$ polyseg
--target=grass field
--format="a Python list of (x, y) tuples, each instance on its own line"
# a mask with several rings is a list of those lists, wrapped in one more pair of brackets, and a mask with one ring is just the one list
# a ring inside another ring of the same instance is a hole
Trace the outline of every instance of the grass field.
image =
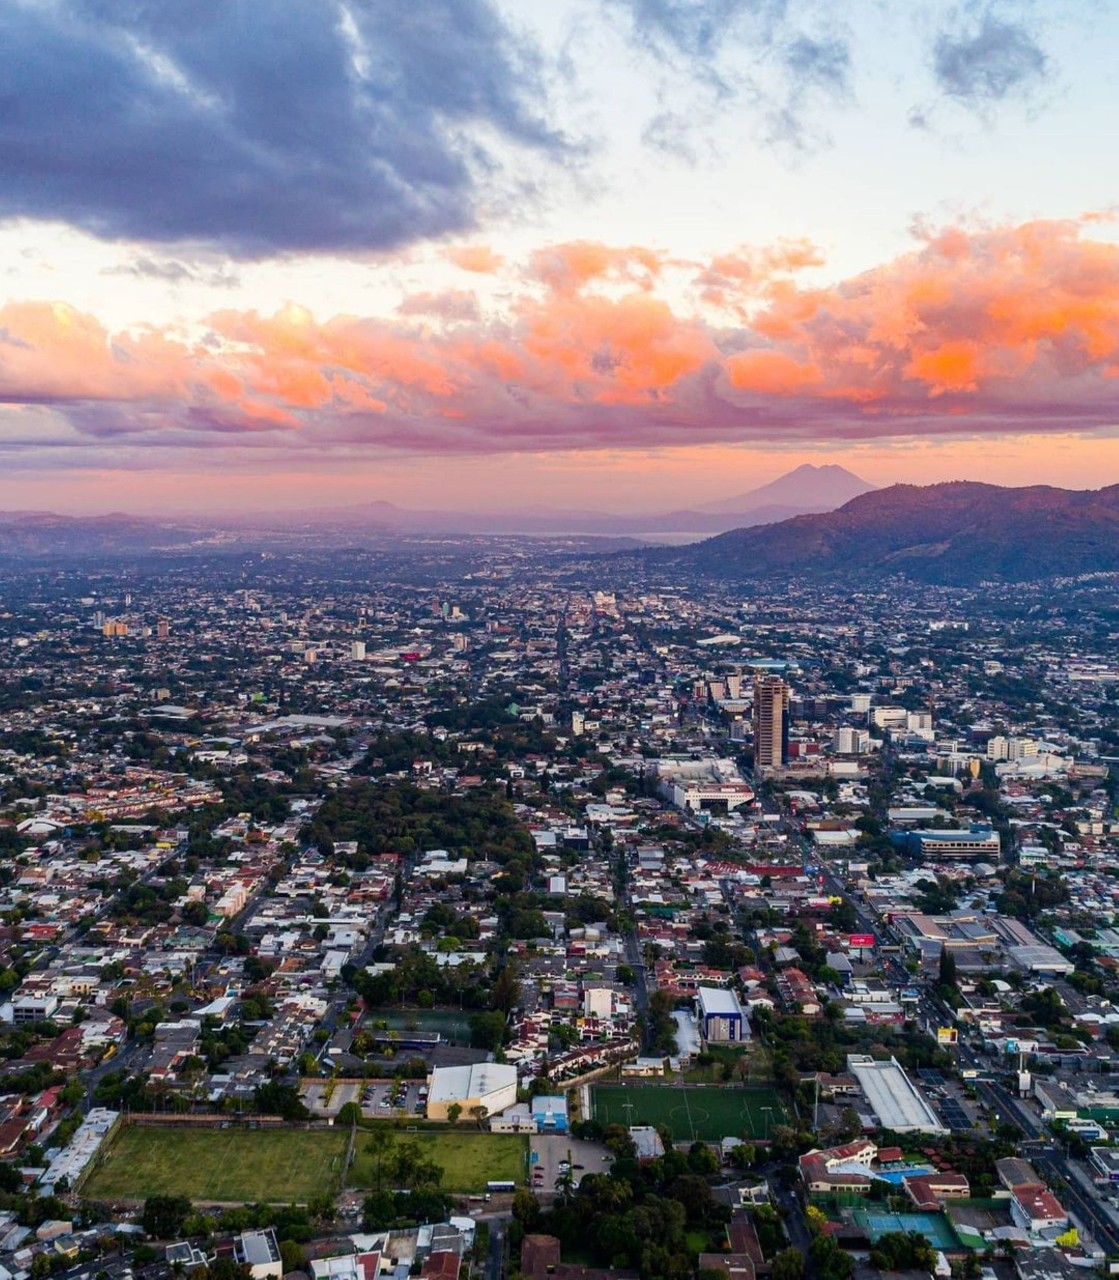
[(199, 1201), (305, 1201), (313, 1195), (338, 1189), (349, 1136), (345, 1130), (264, 1129), (260, 1130), (180, 1129), (127, 1126), (120, 1132), (100, 1167), (94, 1171), (83, 1187), (83, 1196), (94, 1199), (143, 1199), (152, 1194), (184, 1195)]
[(724, 1137), (746, 1136), (758, 1139), (767, 1137), (774, 1125), (785, 1122), (785, 1110), (776, 1092), (768, 1087), (687, 1087), (645, 1084), (592, 1086), (594, 1118), (603, 1123), (665, 1125), (670, 1126), (675, 1141), (717, 1141)]
[[(511, 1180), (522, 1186), (526, 1177), (528, 1142), (524, 1136), (456, 1131), (442, 1131), (434, 1133), (396, 1133), (397, 1142), (417, 1141), (426, 1157), (438, 1163), (443, 1169), (443, 1189), (456, 1193), (484, 1192), (489, 1181)], [(348, 1184), (360, 1189), (372, 1186), (372, 1164), (364, 1149), (363, 1135), (359, 1130)]]

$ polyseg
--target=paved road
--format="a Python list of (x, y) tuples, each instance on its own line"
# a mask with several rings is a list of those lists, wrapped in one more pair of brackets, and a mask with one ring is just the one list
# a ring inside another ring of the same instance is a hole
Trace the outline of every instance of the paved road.
[(1059, 1150), (1047, 1149), (1034, 1154), (1032, 1161), (1079, 1224), (1089, 1232), (1106, 1252), (1113, 1255), (1119, 1253), (1119, 1231), (1112, 1216), (1103, 1205), (1090, 1199), (1087, 1193), (1078, 1185), (1069, 1160)]
[(505, 1221), (491, 1220), (489, 1251), (486, 1270), (487, 1280), (501, 1280), (504, 1271), (505, 1249)]

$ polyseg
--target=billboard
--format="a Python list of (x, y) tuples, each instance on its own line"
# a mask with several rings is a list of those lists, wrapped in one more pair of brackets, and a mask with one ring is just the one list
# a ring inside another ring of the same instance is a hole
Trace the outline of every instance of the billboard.
[(853, 934), (849, 935), (849, 946), (852, 948), (873, 948), (876, 944), (876, 939), (874, 934)]
[(956, 1045), (958, 1042), (958, 1032), (956, 1028), (952, 1027), (939, 1027), (937, 1030), (937, 1043), (940, 1045)]

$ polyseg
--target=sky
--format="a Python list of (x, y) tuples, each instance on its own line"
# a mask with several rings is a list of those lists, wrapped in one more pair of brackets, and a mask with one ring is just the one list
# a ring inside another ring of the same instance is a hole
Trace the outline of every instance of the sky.
[(662, 510), (743, 493), (806, 461), (843, 464), (875, 484), (961, 479), (1092, 488), (1119, 482), (1119, 199), (1113, 123), (1119, 108), (1119, 0), (422, 0), (7, 0), (0, 16), (0, 509), (162, 513), (392, 501), (408, 507)]

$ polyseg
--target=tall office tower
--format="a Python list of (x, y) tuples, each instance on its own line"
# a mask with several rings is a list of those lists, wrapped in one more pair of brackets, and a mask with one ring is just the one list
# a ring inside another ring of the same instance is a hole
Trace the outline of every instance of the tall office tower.
[(366, 646), (364, 641), (360, 640), (351, 641), (350, 650), (350, 658), (354, 661), (364, 661), (366, 658)]
[(754, 738), (755, 774), (788, 765), (789, 708), (790, 688), (781, 677), (772, 675), (756, 675), (754, 683), (753, 724)]
[(168, 619), (164, 618), (160, 618), (157, 623), (157, 639), (161, 641), (168, 640), (170, 633), (170, 624)]

